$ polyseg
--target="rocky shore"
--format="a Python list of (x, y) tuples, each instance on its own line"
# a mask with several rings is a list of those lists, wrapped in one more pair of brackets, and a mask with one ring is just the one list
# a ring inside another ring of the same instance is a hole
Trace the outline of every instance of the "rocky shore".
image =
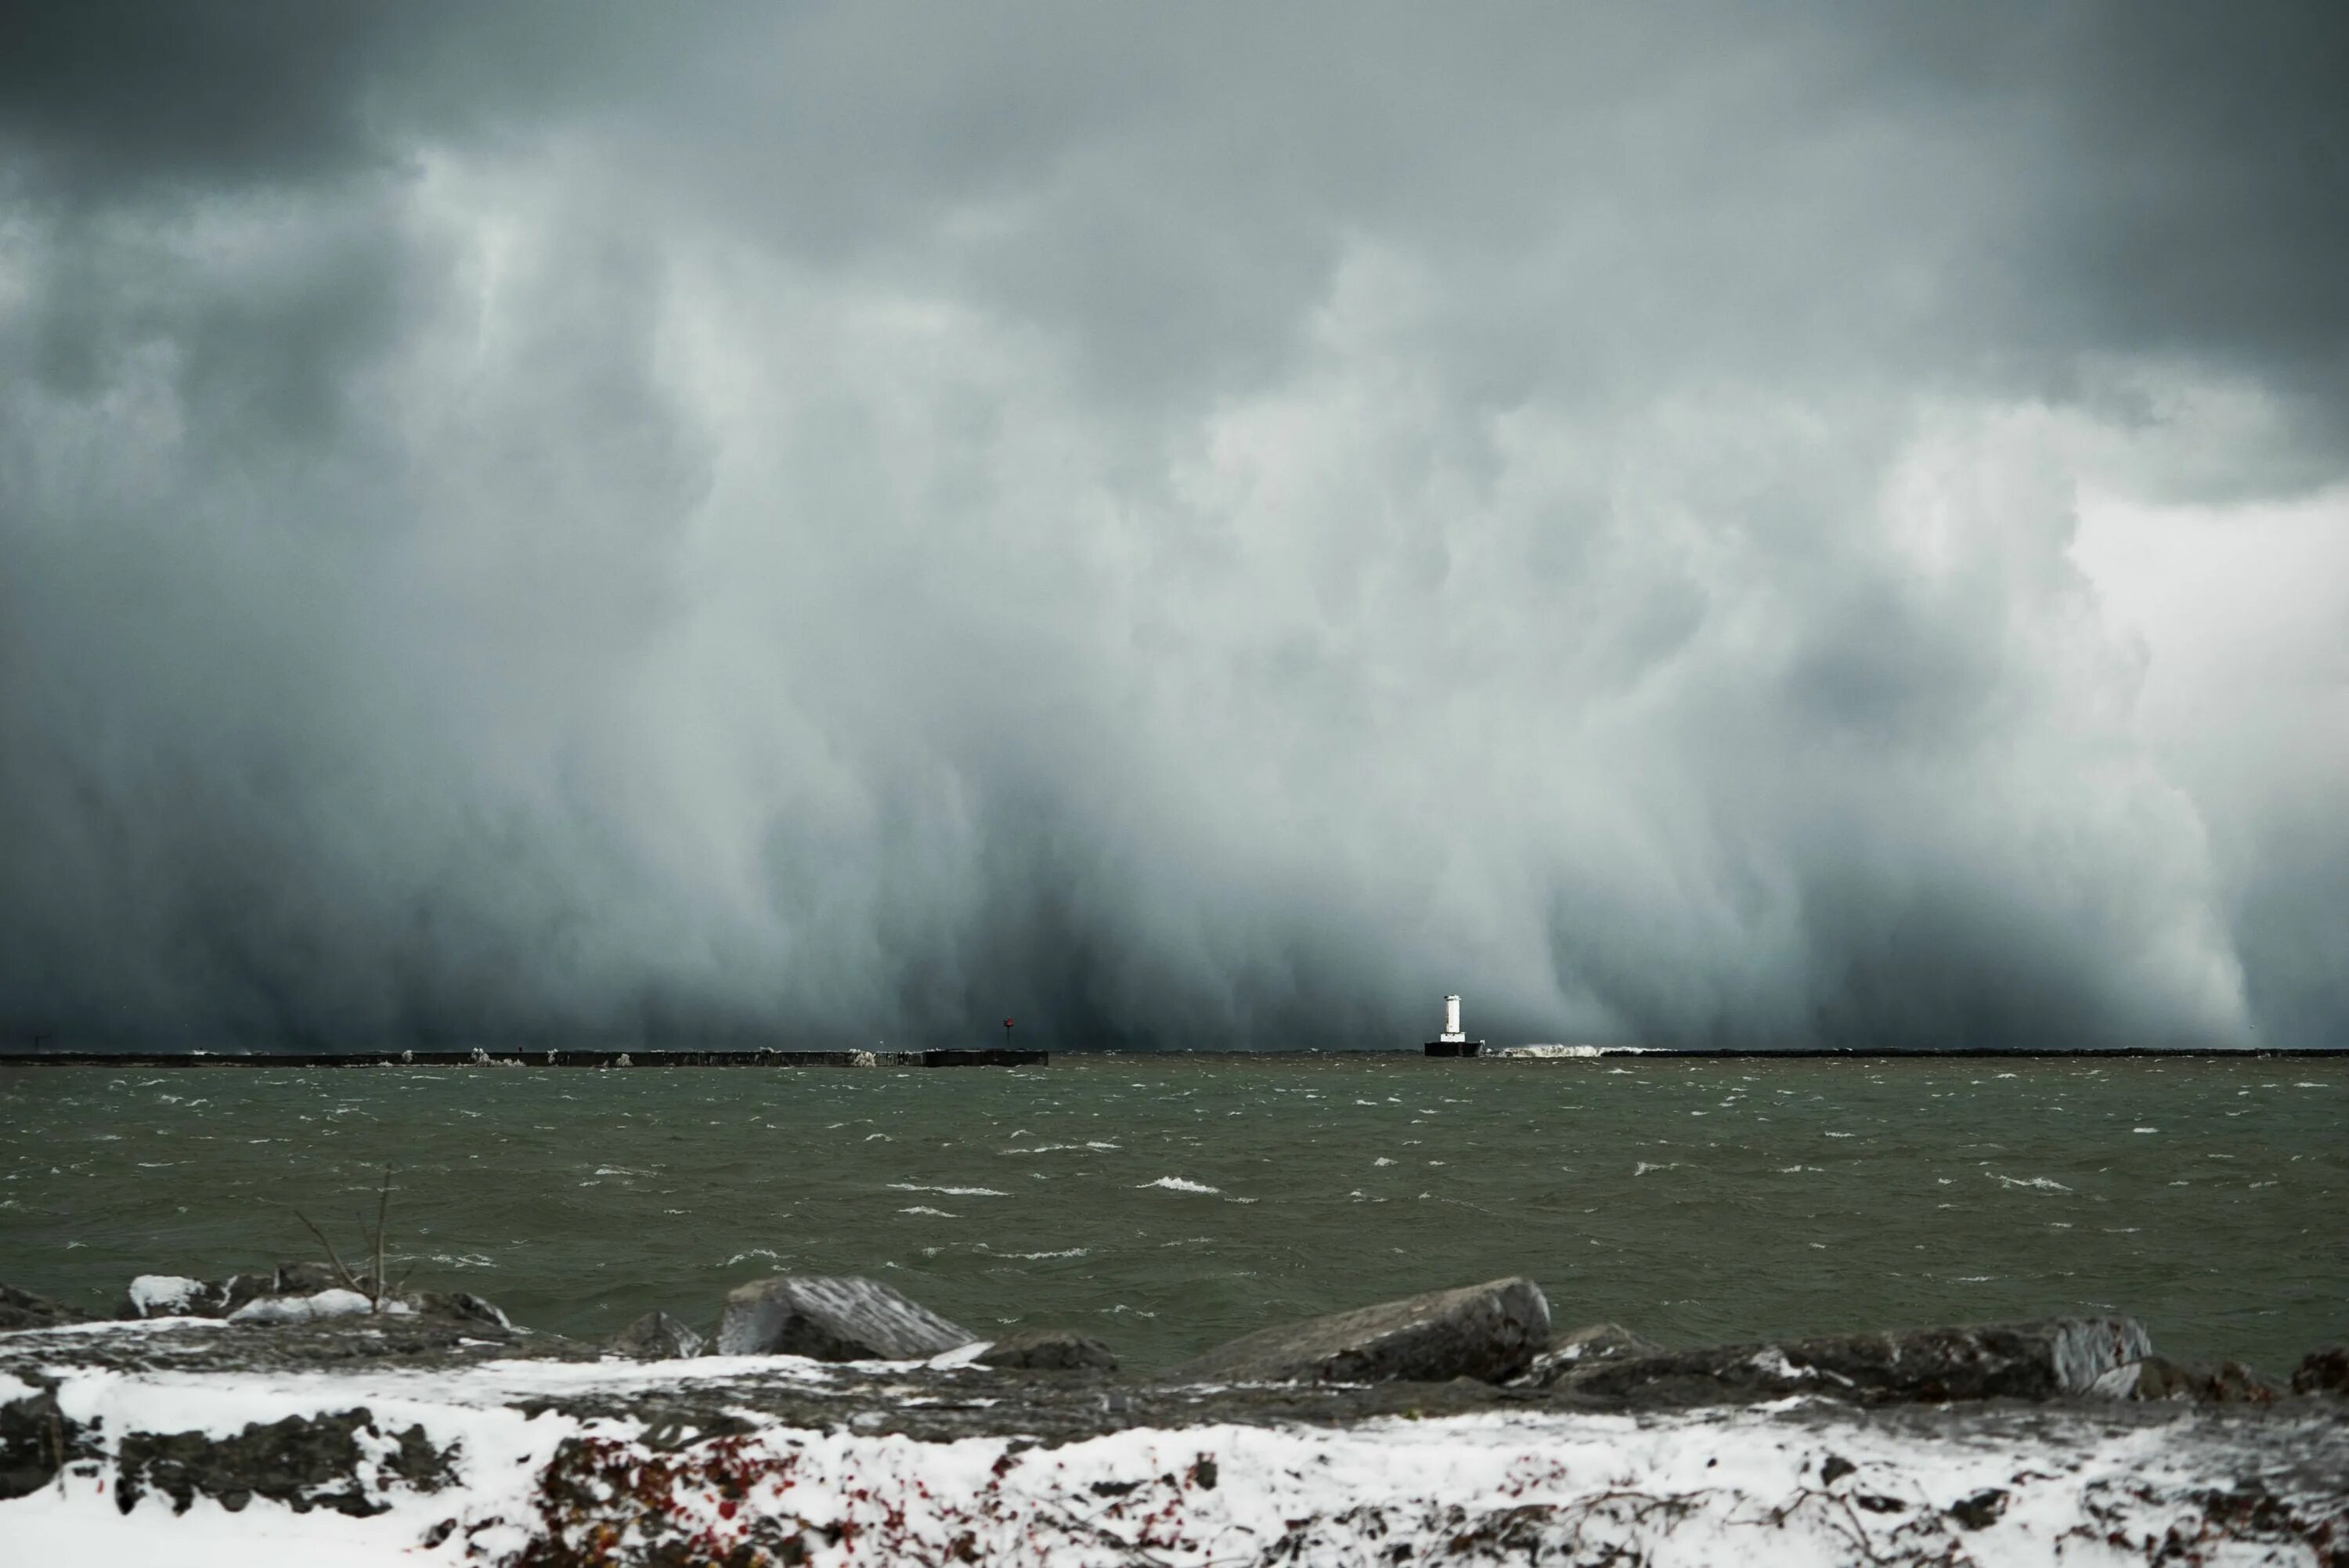
[(1032, 1562), (1175, 1563), (1543, 1561), (1675, 1563), (2349, 1562), (2349, 1349), (2314, 1350), (2287, 1378), (2160, 1357), (2137, 1323), (2114, 1315), (1667, 1349), (1619, 1325), (1562, 1325), (1533, 1281), (1505, 1279), (1263, 1329), (1153, 1377), (1121, 1371), (1112, 1346), (1073, 1330), (986, 1340), (871, 1279), (784, 1276), (744, 1282), (702, 1319), (652, 1313), (598, 1344), (529, 1331), (477, 1295), (396, 1292), (336, 1268), (297, 1263), (210, 1281), (141, 1275), (107, 1322), (0, 1284), (0, 1536), (33, 1546), (25, 1563), (138, 1550), (171, 1562), (373, 1561), (574, 1564)]

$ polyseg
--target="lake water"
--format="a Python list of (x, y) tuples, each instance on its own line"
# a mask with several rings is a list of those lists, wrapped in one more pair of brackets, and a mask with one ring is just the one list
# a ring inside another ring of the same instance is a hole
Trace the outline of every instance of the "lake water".
[(390, 1246), (416, 1288), (472, 1289), (531, 1326), (598, 1336), (657, 1306), (706, 1327), (730, 1285), (784, 1271), (871, 1274), (984, 1335), (1013, 1325), (1082, 1326), (1144, 1369), (1273, 1321), (1519, 1272), (1545, 1286), (1561, 1326), (1611, 1318), (1671, 1345), (2118, 1308), (2139, 1315), (2170, 1354), (2240, 1357), (2273, 1373), (2349, 1326), (2349, 1059), (1433, 1062), (1412, 1057), (1067, 1057), (1037, 1069), (0, 1069), (0, 1280), (106, 1311), (138, 1272), (219, 1275), (316, 1253), (296, 1208), (353, 1253), (384, 1164), (396, 1167)]

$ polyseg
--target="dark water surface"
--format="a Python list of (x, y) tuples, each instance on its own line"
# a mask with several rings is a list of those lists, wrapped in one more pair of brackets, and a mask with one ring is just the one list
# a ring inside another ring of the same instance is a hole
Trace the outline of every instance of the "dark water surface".
[(657, 1306), (706, 1326), (730, 1284), (781, 1271), (871, 1273), (983, 1334), (1014, 1324), (1081, 1326), (1143, 1369), (1277, 1320), (1516, 1272), (1544, 1285), (1563, 1325), (1613, 1318), (1670, 1344), (2113, 1308), (2137, 1313), (2173, 1355), (2237, 1355), (2273, 1372), (2349, 1326), (2349, 1060), (1430, 1062), (1415, 1057), (1110, 1057), (1018, 1070), (0, 1069), (0, 1279), (104, 1311), (141, 1271), (215, 1276), (317, 1253), (292, 1213), (299, 1206), (353, 1251), (382, 1165), (397, 1166), (391, 1246), (419, 1288), (471, 1288), (530, 1326), (595, 1336)]

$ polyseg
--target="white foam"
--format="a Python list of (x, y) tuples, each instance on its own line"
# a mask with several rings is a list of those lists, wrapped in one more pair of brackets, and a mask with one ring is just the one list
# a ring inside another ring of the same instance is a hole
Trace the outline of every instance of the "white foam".
[(1166, 1176), (1140, 1185), (1141, 1188), (1156, 1188), (1197, 1194), (1220, 1195), (1220, 1189), (1211, 1186), (1195, 1182), (1177, 1177)]
[(888, 1183), (889, 1189), (900, 1191), (929, 1192), (956, 1196), (972, 1196), (1000, 1197), (1009, 1195), (999, 1190), (972, 1186), (930, 1185), (902, 1182)]

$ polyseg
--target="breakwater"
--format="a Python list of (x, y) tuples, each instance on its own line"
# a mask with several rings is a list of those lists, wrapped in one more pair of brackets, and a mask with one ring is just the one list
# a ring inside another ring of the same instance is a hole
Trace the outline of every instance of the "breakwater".
[(0, 1066), (185, 1068), (221, 1067), (270, 1068), (397, 1067), (594, 1068), (597, 1068), (854, 1067), (874, 1068), (1024, 1067), (1048, 1065), (1050, 1053), (1041, 1049), (985, 1048), (896, 1051), (831, 1050), (698, 1050), (678, 1049), (421, 1050), (313, 1053), (119, 1052), (47, 1052), (0, 1055)]

